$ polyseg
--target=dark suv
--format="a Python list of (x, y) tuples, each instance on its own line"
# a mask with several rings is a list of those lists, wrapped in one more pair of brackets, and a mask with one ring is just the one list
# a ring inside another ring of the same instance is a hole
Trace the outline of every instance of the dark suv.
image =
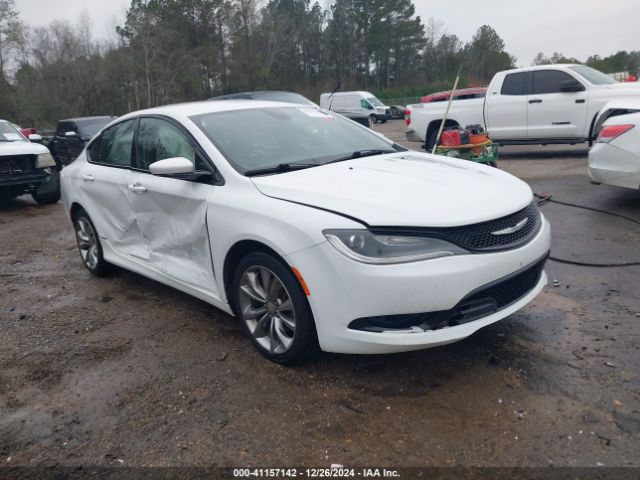
[(116, 118), (111, 116), (99, 116), (97, 117), (85, 117), (68, 119), (59, 121), (56, 130), (55, 135), (49, 144), (49, 148), (54, 156), (59, 167), (67, 165), (74, 161), (82, 151), (87, 143), (106, 125)]

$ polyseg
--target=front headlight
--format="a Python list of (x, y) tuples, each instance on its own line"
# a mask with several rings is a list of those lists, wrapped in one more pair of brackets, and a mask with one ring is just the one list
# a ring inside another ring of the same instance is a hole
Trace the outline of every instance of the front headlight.
[(385, 235), (376, 235), (367, 230), (324, 230), (324, 234), (330, 244), (347, 257), (360, 262), (370, 264), (394, 264), (411, 262), (469, 253), (462, 248), (443, 240), (433, 238), (413, 236)]
[(39, 154), (38, 153), (35, 167), (37, 168), (41, 168), (52, 167), (56, 165), (55, 161), (51, 154), (48, 152), (46, 153)]

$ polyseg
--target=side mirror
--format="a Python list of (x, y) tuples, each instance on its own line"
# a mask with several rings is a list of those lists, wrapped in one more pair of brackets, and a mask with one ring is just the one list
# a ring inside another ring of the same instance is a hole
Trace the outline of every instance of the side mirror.
[(73, 131), (67, 131), (66, 133), (65, 131), (65, 136), (69, 138), (78, 138), (79, 136), (77, 132)]
[(149, 171), (154, 175), (172, 175), (189, 174), (194, 173), (195, 169), (194, 164), (189, 160), (183, 157), (175, 157), (157, 161), (149, 165)]
[(37, 134), (31, 134), (28, 136), (28, 140), (32, 142), (36, 142), (37, 143), (42, 142), (43, 138), (41, 135)]
[(585, 89), (584, 85), (575, 79), (565, 80), (560, 83), (560, 92), (577, 92), (584, 91)]

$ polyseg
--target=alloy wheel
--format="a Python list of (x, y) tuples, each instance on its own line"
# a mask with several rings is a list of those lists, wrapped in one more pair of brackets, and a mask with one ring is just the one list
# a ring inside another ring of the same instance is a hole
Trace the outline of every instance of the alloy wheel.
[(94, 229), (85, 217), (79, 217), (76, 222), (76, 234), (79, 250), (82, 258), (88, 268), (92, 270), (96, 268), (99, 260), (98, 253), (98, 243)]
[(296, 317), (291, 298), (285, 286), (278, 276), (269, 269), (263, 266), (253, 266), (244, 271), (240, 280), (239, 291), (239, 301), (240, 313), (251, 334), (262, 347), (271, 353), (280, 354), (287, 352), (293, 346), (296, 330)]

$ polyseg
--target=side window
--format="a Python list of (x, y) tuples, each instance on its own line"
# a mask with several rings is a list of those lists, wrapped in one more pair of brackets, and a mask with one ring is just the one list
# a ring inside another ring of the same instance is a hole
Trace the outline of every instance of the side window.
[(502, 95), (527, 95), (527, 83), (529, 76), (527, 72), (521, 72), (519, 73), (507, 74), (504, 79), (501, 91)]
[(133, 138), (134, 134), (136, 119), (132, 119), (118, 124), (104, 131), (100, 138), (92, 144), (90, 151), (90, 156), (93, 161), (104, 164), (127, 167), (131, 166)]
[(210, 170), (205, 166), (205, 162), (197, 155), (196, 150), (191, 142), (183, 132), (175, 126), (165, 120), (154, 118), (142, 118), (139, 125), (136, 149), (136, 157), (139, 168), (147, 170), (151, 164), (157, 161), (169, 158), (178, 157), (182, 157), (191, 161), (194, 165), (196, 170)]
[(95, 138), (87, 148), (87, 156), (89, 161), (94, 162), (99, 162), (100, 147), (101, 137), (102, 136)]
[(574, 80), (574, 78), (565, 72), (550, 70), (543, 70), (534, 72), (533, 94), (538, 94), (561, 93), (560, 85), (563, 81), (570, 80)]
[(365, 99), (362, 99), (361, 102), (361, 107), (365, 109), (372, 109), (372, 107), (369, 102)]

